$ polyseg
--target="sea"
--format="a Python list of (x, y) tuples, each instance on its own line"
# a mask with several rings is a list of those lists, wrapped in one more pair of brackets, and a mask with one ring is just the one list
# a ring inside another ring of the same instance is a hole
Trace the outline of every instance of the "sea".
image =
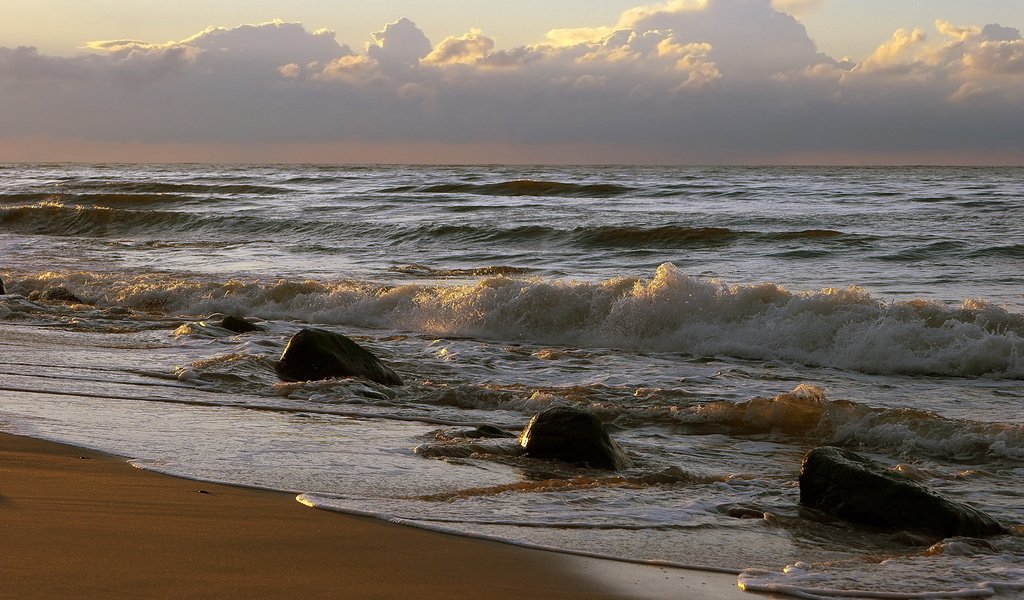
[[(139, 467), (190, 478), (286, 491), (313, 508), (373, 516), (407, 525), (586, 555), (734, 573), (742, 588), (810, 598), (1024, 597), (1024, 168), (653, 167), (0, 164), (0, 337), (0, 430), (119, 454)], [(853, 449), (954, 499), (976, 506), (1013, 528), (1014, 534), (981, 539), (864, 530), (799, 506), (798, 474), (804, 453), (823, 444)], [(514, 440), (478, 437), (484, 423), (516, 433), (539, 411), (563, 404), (595, 412), (634, 465), (618, 473), (522, 457)], [(406, 385), (390, 387), (358, 378), (283, 383), (273, 369), (290, 336), (304, 327), (321, 327), (353, 338), (399, 372)], [(250, 318), (261, 330), (239, 335), (219, 326), (228, 314)]]

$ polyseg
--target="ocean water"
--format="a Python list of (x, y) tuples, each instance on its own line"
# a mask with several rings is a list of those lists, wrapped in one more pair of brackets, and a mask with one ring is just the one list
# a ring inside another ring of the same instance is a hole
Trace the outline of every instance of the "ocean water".
[[(200, 479), (294, 491), (313, 507), (373, 515), (407, 524), (576, 552), (732, 571), (749, 590), (770, 589), (804, 597), (1020, 597), (1024, 589), (1024, 168), (680, 168), (112, 165), (0, 165), (0, 275), (9, 293), (0, 297), (0, 429), (123, 454), (138, 466)], [(825, 443), (854, 449), (1015, 526), (1016, 534), (983, 540), (880, 533), (853, 528), (799, 507), (797, 477), (803, 453)], [(517, 431), (537, 412), (553, 405), (578, 405), (598, 413), (635, 465), (616, 474), (519, 457), (510, 441), (472, 438), (472, 427), (486, 423)], [(407, 384), (392, 388), (358, 379), (281, 383), (272, 369), (290, 335), (309, 324), (348, 334), (396, 368)], [(258, 320), (263, 330), (239, 336), (216, 326), (227, 313)], [(59, 286), (75, 292), (81, 303), (44, 300), (37, 294)]]

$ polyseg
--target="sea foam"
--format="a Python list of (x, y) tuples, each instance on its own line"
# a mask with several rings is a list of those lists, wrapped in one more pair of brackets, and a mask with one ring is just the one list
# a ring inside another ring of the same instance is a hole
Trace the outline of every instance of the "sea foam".
[(730, 433), (743, 435), (772, 434), (809, 439), (815, 444), (831, 444), (873, 449), (910, 457), (929, 456), (962, 461), (990, 456), (1024, 461), (1024, 424), (990, 423), (942, 417), (932, 412), (902, 408), (880, 408), (846, 400), (830, 399), (821, 387), (801, 384), (789, 392), (770, 397), (760, 397), (741, 402), (716, 401), (672, 411), (671, 417), (689, 425), (713, 425), (727, 428)]
[(438, 337), (464, 337), (535, 344), (604, 348), (793, 363), (877, 374), (903, 374), (1024, 379), (1024, 317), (981, 300), (970, 299), (955, 307), (921, 300), (886, 304), (859, 287), (794, 293), (775, 283), (733, 285), (688, 275), (670, 264), (662, 264), (650, 279), (620, 277), (597, 282), (497, 276), (447, 285), (383, 285), (368, 281), (197, 279), (158, 274), (132, 276), (79, 272), (51, 272), (18, 277), (10, 290), (27, 295), (32, 290), (65, 285), (100, 306), (115, 305), (182, 315), (246, 314), (267, 319), (298, 320), (420, 333)]

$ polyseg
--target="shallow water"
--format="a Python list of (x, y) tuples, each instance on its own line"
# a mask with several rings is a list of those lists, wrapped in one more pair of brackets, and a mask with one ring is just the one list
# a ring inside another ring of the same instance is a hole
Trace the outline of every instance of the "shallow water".
[[(142, 466), (197, 478), (295, 491), (316, 506), (376, 514), (408, 523), (587, 553), (733, 569), (749, 588), (834, 596), (837, 590), (889, 593), (1019, 594), (1024, 537), (940, 540), (863, 532), (799, 509), (796, 478), (804, 451), (824, 443), (853, 448), (1013, 524), (1022, 523), (1024, 468), (1024, 182), (1022, 169), (355, 167), (274, 167), (11, 165), (0, 167), (0, 274), (10, 295), (0, 297), (0, 427), (126, 455)], [(537, 411), (561, 403), (595, 410), (636, 465), (617, 474), (516, 457), (509, 441), (468, 438), (467, 431), (485, 422), (516, 432)], [(392, 388), (358, 380), (282, 384), (272, 369), (289, 336), (308, 323), (334, 329), (366, 345), (400, 372), (408, 385)], [(257, 318), (264, 330), (239, 336), (216, 326), (222, 313)], [(28, 298), (54, 286), (69, 287), (85, 302), (76, 305)]]

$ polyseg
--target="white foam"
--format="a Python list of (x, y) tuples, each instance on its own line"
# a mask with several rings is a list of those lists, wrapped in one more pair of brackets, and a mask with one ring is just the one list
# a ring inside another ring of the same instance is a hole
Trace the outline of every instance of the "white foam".
[(724, 424), (736, 431), (751, 433), (781, 433), (787, 435), (812, 438), (821, 443), (840, 444), (888, 450), (915, 455), (926, 455), (958, 459), (966, 459), (983, 455), (1001, 456), (1017, 460), (1024, 458), (1024, 424), (988, 423), (944, 418), (928, 411), (879, 408), (848, 401), (828, 399), (824, 389), (802, 383), (789, 392), (772, 397), (760, 397), (742, 402), (711, 402), (672, 412), (673, 417), (685, 423), (705, 423)]
[(490, 277), (472, 283), (443, 286), (410, 285), (388, 286), (358, 281), (287, 280), (186, 280), (153, 274), (131, 277), (79, 272), (39, 274), (19, 284), (28, 290), (65, 285), (105, 304), (202, 316), (213, 312), (417, 332), (440, 337), (456, 336), (580, 347), (601, 347), (790, 362), (879, 374), (924, 374), (1024, 379), (1024, 317), (975, 299), (953, 308), (923, 301), (886, 304), (859, 288), (827, 289), (798, 294), (771, 283), (729, 286), (721, 282), (688, 276), (669, 264), (662, 264), (651, 279), (617, 278), (599, 282)]
[(1012, 597), (1024, 590), (1024, 570), (1013, 566), (1014, 556), (987, 557), (983, 556), (946, 558), (931, 556), (909, 556), (886, 560), (879, 564), (861, 561), (839, 562), (820, 565), (796, 564), (788, 566), (780, 572), (760, 569), (746, 569), (738, 575), (739, 587), (747, 591), (783, 594), (811, 600), (825, 600), (837, 598), (859, 598), (889, 600), (928, 600), (1001, 596)]

